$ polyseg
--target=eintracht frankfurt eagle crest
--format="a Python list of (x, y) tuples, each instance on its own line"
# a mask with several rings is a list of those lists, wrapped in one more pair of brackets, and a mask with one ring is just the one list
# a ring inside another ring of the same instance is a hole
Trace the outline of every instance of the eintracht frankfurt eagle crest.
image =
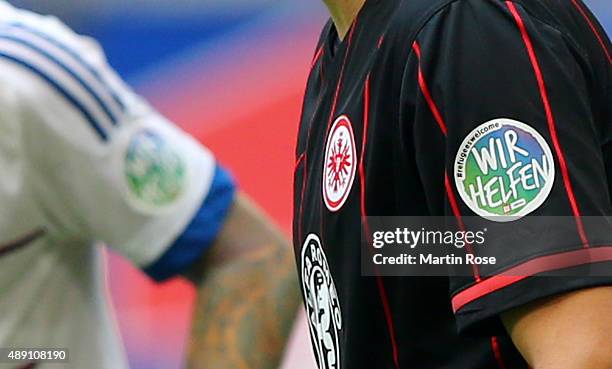
[(331, 128), (327, 141), (324, 160), (322, 191), (325, 204), (328, 209), (333, 212), (337, 211), (343, 206), (349, 195), (354, 179), (356, 171), (357, 163), (355, 141), (351, 123), (348, 117), (343, 115), (336, 120)]

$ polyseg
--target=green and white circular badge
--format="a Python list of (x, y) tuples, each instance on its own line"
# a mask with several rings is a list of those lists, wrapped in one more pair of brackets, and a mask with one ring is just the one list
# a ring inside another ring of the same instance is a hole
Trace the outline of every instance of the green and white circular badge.
[(533, 127), (519, 121), (501, 118), (489, 121), (477, 127), (463, 141), (456, 156), (454, 167), (455, 184), (462, 199), (474, 213), (492, 221), (505, 222), (516, 220), (532, 212), (542, 205), (551, 192), (555, 178), (555, 167), (552, 153), (546, 141)]
[(151, 130), (146, 129), (135, 132), (131, 137), (125, 152), (123, 173), (127, 185), (130, 201), (144, 211), (154, 211), (161, 210), (175, 203), (184, 192), (187, 181), (187, 166), (184, 159), (177, 150), (160, 135)]

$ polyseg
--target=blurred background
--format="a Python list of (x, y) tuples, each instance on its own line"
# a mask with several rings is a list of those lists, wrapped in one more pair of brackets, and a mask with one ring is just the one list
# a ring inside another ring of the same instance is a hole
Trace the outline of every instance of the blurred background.
[[(56, 15), (78, 32), (95, 37), (105, 49), (110, 63), (135, 89), (165, 115), (213, 150), (221, 162), (231, 169), (243, 189), (257, 200), (290, 235), (293, 152), (304, 86), (320, 28), (326, 20), (325, 10), (318, 0), (8, 0), (14, 5), (46, 14)], [(109, 254), (108, 276), (117, 317), (132, 369), (181, 369), (194, 293), (187, 283), (177, 280), (156, 287), (117, 255)], [(298, 320), (283, 369), (315, 369), (307, 335), (307, 329), (302, 315)], [(612, 2), (608, 0), (585, 0), (611, 34), (612, 30)]]

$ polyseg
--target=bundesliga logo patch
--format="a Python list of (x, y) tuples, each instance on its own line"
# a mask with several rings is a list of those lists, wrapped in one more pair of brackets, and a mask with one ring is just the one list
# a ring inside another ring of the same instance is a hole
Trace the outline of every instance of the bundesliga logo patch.
[(544, 203), (552, 189), (555, 177), (555, 168), (552, 154), (546, 141), (534, 128), (521, 122), (509, 119), (495, 119), (479, 126), (466, 137), (460, 147), (455, 160), (454, 167), (455, 184), (462, 199), (473, 212), (489, 220), (501, 222), (513, 221), (531, 213)]
[(357, 165), (355, 141), (351, 123), (348, 117), (343, 115), (334, 122), (329, 134), (326, 146), (324, 161), (322, 191), (323, 189), (323, 198), (326, 206), (330, 211), (335, 212), (339, 210), (344, 204), (348, 197), (354, 180)]
[(134, 205), (145, 211), (156, 211), (171, 205), (175, 203), (183, 193), (187, 182), (187, 165), (178, 152), (158, 134), (150, 130), (143, 130), (135, 133), (131, 138), (126, 151), (124, 161), (124, 174), (131, 201)]

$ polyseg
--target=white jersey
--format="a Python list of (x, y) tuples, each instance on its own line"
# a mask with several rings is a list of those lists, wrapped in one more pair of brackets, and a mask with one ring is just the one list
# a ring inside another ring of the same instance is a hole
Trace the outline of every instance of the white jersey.
[[(166, 253), (193, 220), (211, 190), (217, 168), (213, 156), (190, 137), (172, 125), (126, 87), (109, 67), (99, 46), (92, 40), (75, 34), (56, 19), (18, 10), (0, 0), (0, 348), (69, 348), (70, 362), (65, 364), (38, 364), (35, 368), (127, 369), (126, 359), (106, 301), (100, 250), (94, 245), (101, 241), (120, 252), (138, 266), (146, 269)], [(15, 369), (24, 364), (0, 363), (0, 369)]]

